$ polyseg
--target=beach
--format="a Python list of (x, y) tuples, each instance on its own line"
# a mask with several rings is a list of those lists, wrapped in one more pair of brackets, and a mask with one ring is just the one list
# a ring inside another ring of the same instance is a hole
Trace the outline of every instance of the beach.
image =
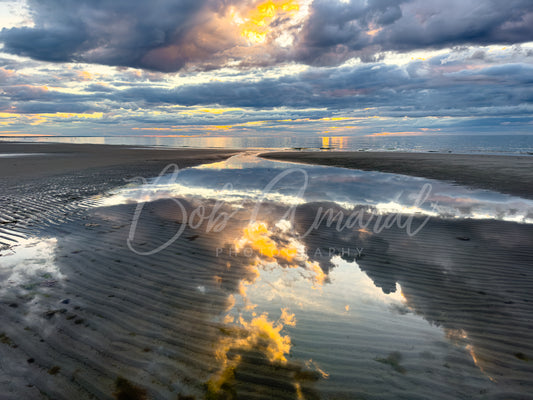
[[(201, 163), (218, 161), (238, 152), (234, 150), (206, 149), (180, 149), (140, 147), (112, 145), (86, 144), (30, 143), (0, 142), (0, 177), (4, 182), (10, 179), (16, 181), (27, 178), (42, 178), (96, 168), (129, 168), (130, 172), (136, 168), (150, 170), (155, 176), (167, 164), (171, 162), (178, 163), (181, 168)], [(24, 157), (16, 157), (17, 155), (24, 155)], [(13, 153), (15, 157), (9, 157)]]
[[(0, 143), (0, 154), (20, 154), (0, 159), (0, 240), (4, 246), (0, 254), (0, 389), (6, 399), (35, 398), (112, 398), (183, 399), (275, 398), (282, 399), (358, 398), (375, 399), (420, 398), (465, 399), (531, 398), (533, 347), (530, 340), (533, 303), (531, 196), (531, 162), (528, 157), (482, 156), (406, 153), (319, 153), (279, 152), (260, 155), (237, 150), (139, 149), (115, 146)], [(176, 178), (157, 181), (143, 189), (137, 177), (154, 178), (171, 162), (183, 169)], [(421, 204), (413, 215), (406, 210), (426, 182), (434, 186), (426, 208)], [(314, 224), (325, 209), (342, 218), (342, 224)], [(294, 166), (294, 176), (288, 175), (265, 196), (263, 188)], [(301, 171), (300, 162), (309, 181), (305, 195), (297, 197)], [(429, 207), (434, 197), (447, 207), (446, 215)], [(413, 227), (422, 227), (419, 234), (409, 234), (406, 221)], [(383, 226), (387, 218), (398, 223)]]
[(0, 13), (0, 400), (533, 400), (533, 1), (521, 0), (503, 4), (493, 1), (276, 1), (1, 1)]
[[(220, 161), (238, 152), (230, 150), (204, 150), (188, 149), (182, 150), (170, 149), (138, 148), (127, 146), (112, 146), (88, 144), (10, 143), (1, 142), (0, 147), (0, 202), (2, 206), (0, 213), (0, 227), (9, 227), (16, 231), (23, 229), (30, 220), (46, 219), (49, 213), (61, 212), (62, 207), (76, 209), (76, 204), (82, 202), (92, 196), (100, 194), (114, 187), (124, 185), (136, 177), (148, 178), (158, 176), (167, 165), (174, 162), (180, 169), (204, 163)], [(0, 233), (0, 238), (7, 238), (7, 233)], [(4, 245), (10, 242), (0, 240)]]

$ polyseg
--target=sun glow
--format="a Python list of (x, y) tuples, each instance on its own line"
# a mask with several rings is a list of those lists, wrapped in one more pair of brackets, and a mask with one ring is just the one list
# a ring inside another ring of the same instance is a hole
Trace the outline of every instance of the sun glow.
[(273, 23), (286, 18), (293, 18), (301, 9), (300, 4), (296, 1), (292, 0), (284, 1), (269, 0), (260, 4), (254, 9), (249, 12), (247, 16), (243, 18), (237, 13), (233, 12), (233, 21), (240, 27), (242, 35), (251, 45), (265, 43), (268, 35), (272, 30)]

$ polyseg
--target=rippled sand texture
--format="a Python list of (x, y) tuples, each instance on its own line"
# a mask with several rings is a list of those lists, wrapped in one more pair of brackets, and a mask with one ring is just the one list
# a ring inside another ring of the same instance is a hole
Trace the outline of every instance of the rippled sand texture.
[[(108, 197), (97, 199), (63, 219), (48, 217), (59, 223), (33, 227), (31, 238), (18, 239), (20, 245), (1, 252), (0, 391), (6, 399), (35, 398), (118, 398), (128, 390), (141, 398), (168, 399), (237, 398), (316, 399), (323, 398), (376, 399), (421, 398), (458, 399), (485, 398), (527, 399), (533, 390), (533, 345), (530, 339), (533, 317), (532, 224), (487, 220), (430, 218), (418, 235), (410, 236), (397, 226), (374, 233), (370, 227), (338, 230), (324, 224), (305, 235), (322, 206), (349, 215), (351, 211), (336, 203), (313, 201), (295, 205), (292, 221), (287, 216), (288, 205), (266, 200), (252, 222), (255, 201), (217, 203), (215, 198), (172, 195), (146, 203), (139, 214), (136, 231), (130, 230), (137, 203), (106, 205)], [(245, 169), (231, 172), (236, 178), (251, 173)], [(142, 255), (165, 244), (169, 244), (156, 254)], [(371, 208), (365, 208), (366, 219), (375, 214)], [(425, 217), (414, 218), (413, 225), (421, 224)]]

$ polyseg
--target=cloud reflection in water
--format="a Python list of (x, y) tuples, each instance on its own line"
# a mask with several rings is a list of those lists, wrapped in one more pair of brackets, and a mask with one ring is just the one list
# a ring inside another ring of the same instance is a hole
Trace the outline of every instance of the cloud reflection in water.
[[(142, 200), (181, 198), (192, 206), (202, 202), (212, 205), (217, 199), (238, 212), (230, 228), (221, 231), (219, 246), (234, 253), (227, 267), (239, 271), (238, 283), (228, 286), (226, 311), (219, 316), (221, 336), (214, 346), (218, 364), (209, 382), (212, 393), (235, 391), (247, 370), (267, 377), (272, 366), (283, 367), (294, 399), (309, 388), (298, 378), (305, 372), (312, 373), (319, 389), (331, 394), (342, 392), (363, 395), (371, 390), (373, 378), (389, 388), (394, 386), (399, 374), (403, 383), (441, 390), (443, 398), (453, 398), (446, 382), (457, 380), (457, 374), (470, 377), (461, 383), (463, 392), (475, 396), (491, 387), (489, 377), (500, 375), (499, 380), (518, 388), (513, 372), (521, 368), (517, 354), (524, 354), (527, 315), (532, 313), (520, 301), (529, 296), (526, 291), (508, 292), (514, 274), (524, 274), (528, 256), (526, 243), (530, 242), (531, 201), (487, 191), (473, 190), (436, 181), (386, 174), (309, 166), (303, 167), (310, 177), (304, 196), (298, 198), (298, 176), (288, 176), (265, 198), (260, 191), (288, 164), (259, 160), (249, 156), (238, 156), (214, 167), (189, 169), (181, 172), (177, 182), (161, 182), (148, 190)], [(321, 205), (349, 212), (351, 206), (368, 205), (368, 212), (386, 215), (391, 212), (414, 213), (417, 219), (432, 216), (427, 227), (412, 238), (396, 226), (377, 233), (365, 228), (339, 230), (324, 224), (303, 237)], [(433, 185), (431, 196), (424, 209), (408, 210), (419, 188), (428, 181)], [(110, 204), (136, 199), (141, 190), (131, 187), (109, 198)], [(517, 325), (512, 345), (501, 338), (502, 326)], [(258, 200), (264, 201), (255, 222), (247, 225), (248, 218)], [(283, 219), (289, 206), (294, 206), (294, 221)], [(496, 267), (505, 263), (514, 273), (505, 275)], [(354, 376), (361, 381), (361, 392), (352, 386)], [(225, 276), (218, 271), (213, 281), (226, 282)], [(463, 332), (460, 342), (451, 332)]]

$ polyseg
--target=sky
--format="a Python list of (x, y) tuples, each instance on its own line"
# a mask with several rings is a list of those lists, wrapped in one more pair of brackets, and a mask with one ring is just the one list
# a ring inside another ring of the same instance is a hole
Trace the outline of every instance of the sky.
[(30, 0), (22, 1), (0, 0), (0, 136), (32, 135), (95, 136), (107, 135), (186, 136), (359, 136), (474, 134), (533, 134), (533, 0), (327, 0), (148, 0)]

